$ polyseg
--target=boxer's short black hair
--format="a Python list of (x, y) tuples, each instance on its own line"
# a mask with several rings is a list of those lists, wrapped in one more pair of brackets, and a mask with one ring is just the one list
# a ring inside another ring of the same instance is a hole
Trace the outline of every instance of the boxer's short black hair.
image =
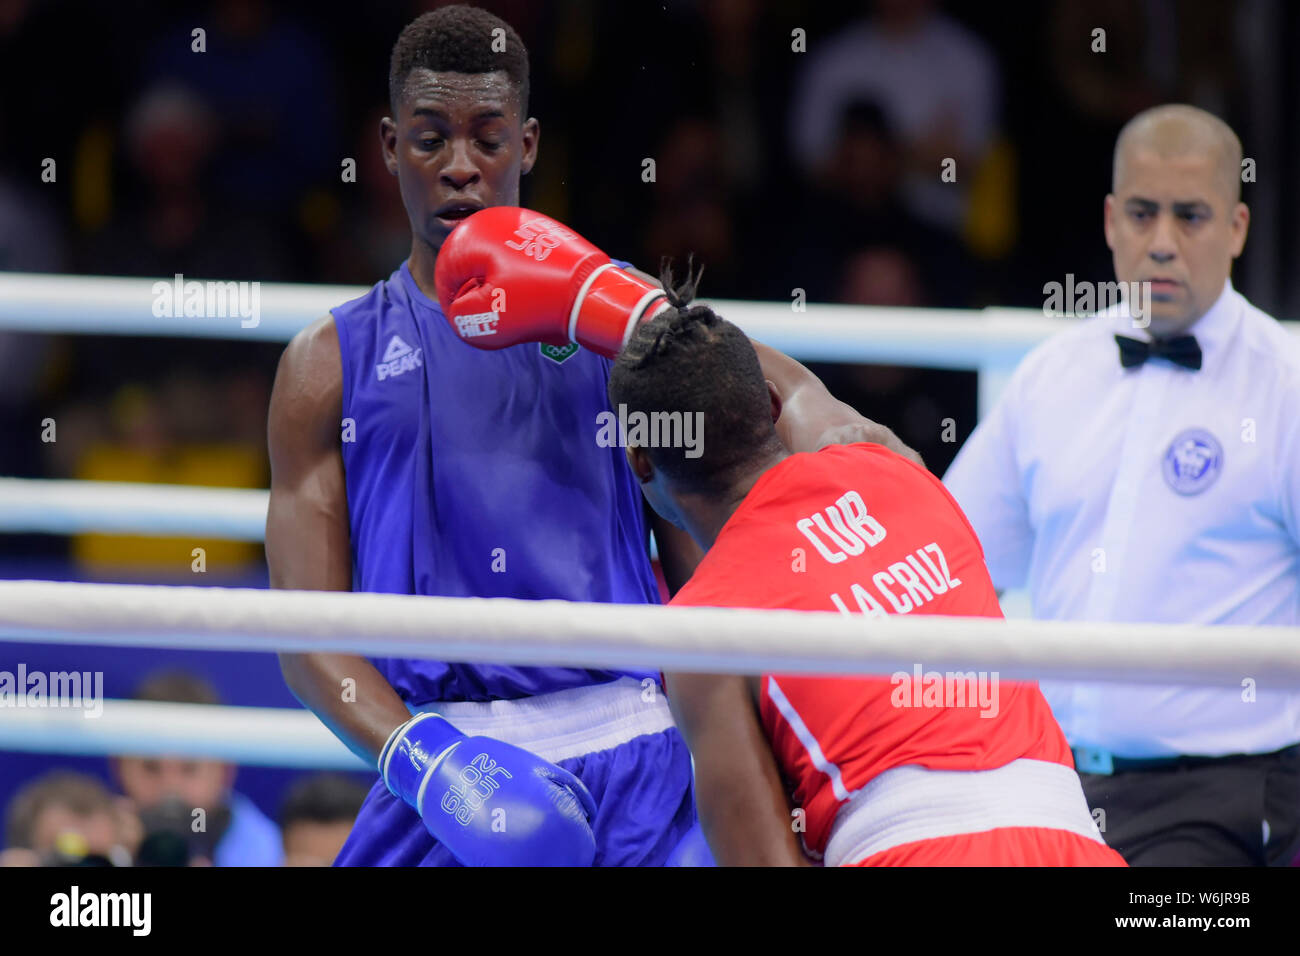
[(390, 104), (395, 115), (404, 96), (407, 78), (412, 71), (421, 68), (436, 72), (487, 73), (500, 71), (505, 73), (518, 94), (521, 119), (527, 116), (529, 96), (529, 57), (525, 45), (513, 27), (498, 17), (484, 10), (463, 4), (442, 7), (419, 16), (404, 28), (392, 49), (389, 77)]
[(621, 404), (630, 413), (703, 413), (702, 448), (698, 457), (688, 457), (686, 447), (647, 447), (653, 466), (691, 490), (706, 493), (725, 490), (739, 469), (768, 448), (781, 446), (771, 418), (771, 401), (757, 355), (746, 334), (705, 305), (692, 303), (699, 277), (689, 275), (683, 283), (674, 287), (671, 269), (665, 265), (661, 278), (672, 305), (641, 325), (634, 332), (615, 361), (607, 389), (616, 414)]

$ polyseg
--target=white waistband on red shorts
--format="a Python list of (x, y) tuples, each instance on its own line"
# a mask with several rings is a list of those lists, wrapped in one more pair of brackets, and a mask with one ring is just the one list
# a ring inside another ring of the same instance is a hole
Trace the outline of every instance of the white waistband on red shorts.
[(634, 678), (624, 677), (606, 683), (574, 688), (514, 700), (431, 702), (410, 709), (414, 712), (436, 712), (467, 735), (489, 736), (530, 751), (547, 760), (555, 762), (616, 747), (642, 735), (659, 733), (675, 726), (662, 688), (657, 684), (645, 686)]
[(853, 864), (892, 847), (921, 840), (979, 832), (1005, 827), (1032, 827), (1064, 830), (1104, 843), (1090, 813), (1077, 774), (1070, 766), (1023, 757), (997, 769), (977, 771), (944, 771), (909, 765), (889, 769), (871, 780), (839, 809), (825, 852), (825, 866)]

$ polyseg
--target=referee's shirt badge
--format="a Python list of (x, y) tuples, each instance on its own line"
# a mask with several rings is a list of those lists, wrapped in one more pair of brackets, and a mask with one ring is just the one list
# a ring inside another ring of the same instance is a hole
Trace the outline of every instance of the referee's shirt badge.
[(1174, 491), (1182, 495), (1196, 495), (1206, 490), (1216, 481), (1223, 467), (1223, 448), (1214, 436), (1204, 429), (1193, 428), (1182, 431), (1173, 439), (1164, 455), (1163, 470), (1165, 480)]

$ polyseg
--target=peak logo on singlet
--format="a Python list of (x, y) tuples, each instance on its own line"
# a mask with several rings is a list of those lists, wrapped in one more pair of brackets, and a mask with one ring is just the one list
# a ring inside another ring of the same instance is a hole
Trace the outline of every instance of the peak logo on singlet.
[(382, 362), (376, 366), (378, 380), (380, 381), (400, 375), (415, 368), (422, 366), (422, 349), (413, 349), (398, 336), (394, 335), (390, 341), (384, 353)]

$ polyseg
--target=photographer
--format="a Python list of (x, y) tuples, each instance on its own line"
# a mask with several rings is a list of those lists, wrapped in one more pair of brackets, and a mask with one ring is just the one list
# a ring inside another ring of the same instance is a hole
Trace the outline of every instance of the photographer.
[[(248, 798), (232, 790), (237, 767), (221, 761), (184, 756), (121, 756), (110, 758), (110, 766), (122, 790), (138, 810), (145, 830), (137, 865), (280, 866), (284, 860), (279, 829)], [(204, 680), (184, 672), (169, 672), (147, 679), (133, 695), (136, 700), (217, 706), (221, 702), (214, 688)], [(202, 752), (202, 741), (196, 741), (196, 750)]]

